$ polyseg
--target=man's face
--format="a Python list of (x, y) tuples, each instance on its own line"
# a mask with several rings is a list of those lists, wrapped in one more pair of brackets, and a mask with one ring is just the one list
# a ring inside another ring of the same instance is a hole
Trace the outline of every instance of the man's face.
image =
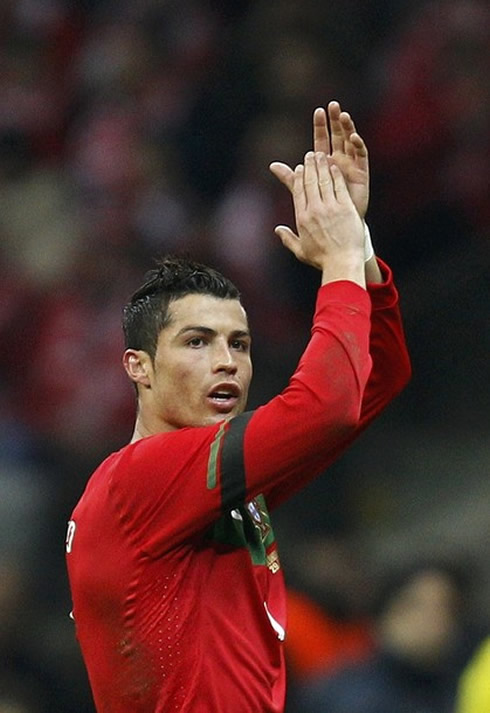
[(387, 608), (383, 618), (385, 638), (391, 648), (397, 651), (399, 655), (418, 664), (432, 666), (438, 663), (444, 655), (450, 652), (456, 638), (458, 622), (458, 592), (456, 586), (449, 576), (442, 571), (428, 569), (417, 574), (401, 588)]
[(176, 300), (169, 305), (170, 323), (160, 332), (151, 377), (153, 407), (163, 430), (171, 430), (188, 426), (208, 425), (237, 415), (245, 409), (252, 372), (250, 353), (250, 336), (246, 314), (238, 299), (222, 299), (200, 294), (190, 294)]

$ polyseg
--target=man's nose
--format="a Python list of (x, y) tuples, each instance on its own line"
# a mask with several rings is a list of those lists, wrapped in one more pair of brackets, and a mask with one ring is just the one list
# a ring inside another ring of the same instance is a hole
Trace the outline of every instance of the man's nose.
[(216, 346), (216, 349), (214, 355), (214, 369), (216, 372), (223, 371), (234, 374), (237, 370), (237, 366), (234, 353), (227, 344), (221, 344)]

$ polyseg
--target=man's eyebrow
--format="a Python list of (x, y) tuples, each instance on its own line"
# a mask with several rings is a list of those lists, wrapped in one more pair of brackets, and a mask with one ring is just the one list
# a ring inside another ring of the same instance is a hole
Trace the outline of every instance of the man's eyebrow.
[(176, 336), (180, 336), (189, 332), (199, 332), (204, 333), (210, 335), (216, 334), (216, 331), (208, 327), (200, 325), (190, 325), (185, 327), (184, 327), (179, 330)]
[[(184, 327), (180, 329), (176, 336), (180, 336), (190, 332), (198, 332), (206, 334), (212, 336), (217, 334), (216, 330), (202, 325), (190, 325)], [(246, 337), (250, 339), (251, 335), (249, 330), (233, 330), (230, 335), (234, 338), (241, 338)]]
[(251, 338), (251, 334), (249, 330), (233, 330), (230, 335), (234, 338)]

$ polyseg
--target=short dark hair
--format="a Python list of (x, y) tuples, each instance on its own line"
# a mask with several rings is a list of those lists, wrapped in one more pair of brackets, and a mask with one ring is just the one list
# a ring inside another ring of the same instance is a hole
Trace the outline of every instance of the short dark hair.
[(215, 269), (185, 257), (166, 256), (158, 261), (155, 268), (146, 273), (143, 284), (133, 294), (123, 310), (123, 329), (125, 340), (125, 347), (145, 351), (154, 359), (160, 332), (170, 322), (168, 309), (171, 302), (189, 294), (203, 294), (225, 299), (240, 299), (240, 292), (232, 282)]

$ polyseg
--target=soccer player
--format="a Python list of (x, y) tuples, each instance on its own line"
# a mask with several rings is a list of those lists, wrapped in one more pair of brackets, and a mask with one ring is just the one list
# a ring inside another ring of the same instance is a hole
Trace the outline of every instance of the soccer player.
[(138, 394), (135, 430), (131, 443), (107, 458), (93, 474), (68, 524), (66, 551), (75, 625), (98, 713), (280, 713), (285, 701), (285, 672), (282, 642), (286, 634), (285, 586), (269, 512), (329, 466), (407, 382), (410, 369), (398, 308), (398, 299), (389, 268), (366, 247), (364, 217), (368, 194), (367, 151), (349, 116), (335, 102), (314, 113), (314, 148), (294, 170), (281, 163), (271, 164), (271, 171), (292, 191), (297, 231), (281, 225), (275, 231), (296, 257), (320, 271), (321, 279), (310, 340), (286, 389), (268, 403), (252, 412), (245, 410), (252, 372), (250, 328), (236, 287), (214, 269), (180, 258), (165, 258), (132, 297), (124, 312), (125, 350), (124, 367)]

